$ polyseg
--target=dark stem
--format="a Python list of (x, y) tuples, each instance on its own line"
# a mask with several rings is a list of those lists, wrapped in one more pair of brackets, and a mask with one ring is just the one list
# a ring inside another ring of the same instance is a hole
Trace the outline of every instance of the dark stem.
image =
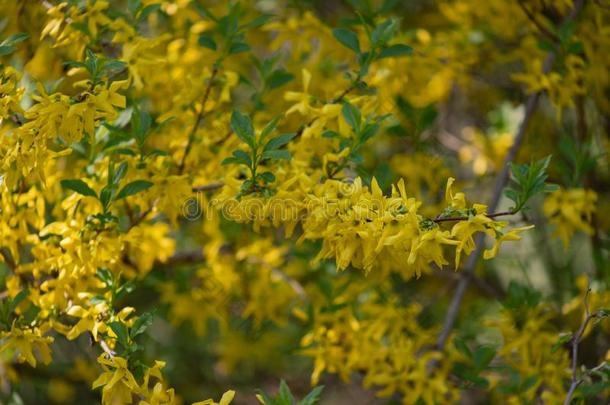
[(195, 122), (190, 132), (186, 147), (182, 158), (178, 168), (178, 173), (182, 175), (185, 165), (186, 159), (191, 149), (197, 130), (206, 114), (205, 113), (205, 109), (215, 78), (218, 73), (218, 66), (215, 64), (213, 68), (212, 73), (203, 96), (201, 108), (197, 115)]
[[(443, 222), (468, 220), (471, 217), (465, 216), (458, 216), (456, 217), (437, 217), (433, 219), (433, 222), (438, 223)], [(489, 218), (496, 218), (496, 217), (513, 215), (517, 212), (509, 211), (501, 211), (503, 212), (499, 212), (490, 214), (489, 213), (484, 215), (488, 217)]]
[(571, 370), (572, 372), (571, 384), (563, 405), (569, 405), (577, 388), (583, 381), (577, 378), (578, 354), (578, 346), (590, 321), (598, 315), (597, 312), (590, 314), (588, 306), (588, 296), (591, 290), (590, 287), (588, 287), (583, 300), (585, 309), (585, 317), (576, 335), (574, 335), (571, 342), (572, 348)]

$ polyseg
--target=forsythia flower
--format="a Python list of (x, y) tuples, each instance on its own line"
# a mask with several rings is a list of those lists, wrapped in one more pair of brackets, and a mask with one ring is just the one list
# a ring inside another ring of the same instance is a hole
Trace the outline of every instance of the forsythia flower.
[(549, 222), (555, 226), (555, 233), (562, 241), (565, 247), (568, 245), (573, 235), (577, 231), (581, 231), (591, 235), (593, 234), (593, 229), (590, 223), (593, 215), (596, 209), (597, 194), (592, 190), (577, 188), (575, 189), (561, 189), (549, 195), (546, 199), (543, 206), (543, 211)]
[(54, 341), (53, 337), (48, 336), (44, 336), (40, 328), (36, 327), (28, 327), (20, 328), (13, 323), (10, 331), (1, 333), (0, 338), (3, 342), (0, 348), (0, 352), (8, 351), (12, 351), (16, 354), (18, 362), (28, 362), (32, 367), (36, 367), (37, 363), (37, 357), (45, 364), (51, 363), (51, 351), (48, 345)]
[(108, 358), (106, 354), (104, 353), (98, 357), (98, 362), (102, 367), (104, 371), (92, 384), (93, 389), (102, 387), (102, 403), (105, 405), (119, 405), (132, 403), (132, 393), (139, 391), (139, 386), (130, 370), (128, 368), (127, 360), (121, 357), (116, 356)]
[(233, 399), (235, 396), (235, 391), (231, 390), (230, 390), (226, 392), (225, 392), (221, 398), (219, 402), (215, 402), (214, 400), (210, 399), (193, 403), (192, 405), (227, 405), (231, 404)]

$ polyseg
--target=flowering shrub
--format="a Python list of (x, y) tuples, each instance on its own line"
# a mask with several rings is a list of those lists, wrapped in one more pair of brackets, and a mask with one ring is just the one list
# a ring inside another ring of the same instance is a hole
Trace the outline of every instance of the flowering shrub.
[(441, 0), (433, 2), (366, 1), (290, 1), (116, 0), (0, 1), (0, 393), (2, 403), (202, 404), (259, 403), (270, 405), (341, 403), (356, 384), (391, 403), (598, 403), (610, 395), (610, 325), (610, 264), (605, 209), (609, 201), (608, 140), (610, 43), (607, 24), (610, 10), (602, 1)]

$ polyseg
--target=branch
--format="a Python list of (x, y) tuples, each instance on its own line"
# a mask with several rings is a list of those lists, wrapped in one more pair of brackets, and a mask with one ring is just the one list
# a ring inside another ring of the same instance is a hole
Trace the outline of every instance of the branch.
[(556, 43), (561, 42), (557, 35), (550, 31), (539, 22), (534, 14), (527, 8), (523, 2), (523, 0), (519, 0), (517, 3), (524, 13), (529, 20), (537, 27), (540, 32), (546, 36), (552, 41)]
[(110, 358), (114, 358), (117, 354), (116, 352), (111, 349), (105, 341), (106, 340), (100, 339), (99, 344), (102, 349)]
[[(515, 158), (523, 141), (527, 127), (537, 107), (542, 92), (537, 92), (532, 94), (527, 98), (525, 112), (524, 116), (518, 128), (514, 141), (505, 158), (501, 172), (497, 175), (493, 192), (490, 202), (488, 206), (489, 211), (494, 211), (497, 207), (501, 198), (503, 190), (509, 178), (510, 164)], [(447, 312), (442, 330), (437, 340), (436, 346), (438, 350), (443, 349), (450, 334), (458, 315), (459, 309), (467, 288), (470, 282), (470, 277), (464, 277), (459, 282)], [(473, 273), (475, 269), (484, 246), (484, 234), (478, 233), (475, 240), (476, 248), (468, 258), (463, 271), (465, 273)], [(575, 0), (573, 8), (570, 13), (564, 20), (563, 24), (573, 21), (578, 15), (584, 6), (585, 0)], [(555, 52), (550, 52), (545, 59), (543, 67), (543, 74), (549, 73), (556, 58)]]
[(206, 114), (205, 113), (205, 107), (210, 94), (213, 83), (215, 78), (219, 71), (218, 66), (214, 64), (213, 70), (203, 96), (201, 109), (198, 113), (194, 124), (190, 133), (184, 153), (178, 168), (178, 173), (182, 174), (185, 166), (186, 160), (192, 146), (197, 130)]
[[(438, 223), (442, 222), (455, 221), (460, 221), (467, 220), (471, 217), (466, 216), (448, 217), (444, 217), (438, 216), (432, 220), (434, 221), (432, 222)], [(494, 218), (502, 216), (514, 215), (517, 212), (509, 211), (501, 211), (503, 212), (499, 212), (490, 214), (488, 213), (484, 215), (488, 217), (489, 218)]]
[(590, 321), (598, 316), (598, 312), (590, 313), (588, 305), (588, 296), (591, 290), (591, 289), (588, 285), (583, 301), (585, 309), (585, 317), (576, 335), (574, 335), (571, 342), (572, 348), (572, 358), (571, 369), (572, 373), (571, 384), (563, 405), (569, 405), (577, 387), (584, 381), (577, 378), (578, 348), (580, 342)]
[(13, 257), (9, 251), (6, 247), (1, 247), (0, 250), (0, 254), (4, 259), (4, 261), (9, 268), (14, 271), (16, 269), (17, 265)]
[(198, 186), (193, 186), (192, 191), (196, 193), (198, 192), (202, 192), (214, 190), (221, 188), (226, 184), (223, 182), (215, 182), (209, 184)]

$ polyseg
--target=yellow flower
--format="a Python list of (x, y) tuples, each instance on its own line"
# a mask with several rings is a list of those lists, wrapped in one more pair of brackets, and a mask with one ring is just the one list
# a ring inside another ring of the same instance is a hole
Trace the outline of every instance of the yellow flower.
[(17, 361), (22, 363), (27, 361), (32, 367), (36, 367), (37, 363), (37, 357), (45, 364), (51, 363), (51, 351), (48, 345), (54, 341), (53, 337), (48, 336), (44, 336), (40, 328), (36, 327), (26, 327), (22, 329), (17, 327), (14, 322), (9, 332), (1, 332), (0, 337), (3, 341), (0, 353), (6, 351), (13, 351), (17, 356)]
[(97, 358), (98, 362), (102, 367), (104, 371), (92, 384), (92, 388), (95, 389), (102, 387), (102, 404), (107, 405), (111, 405), (132, 404), (132, 393), (138, 393), (140, 389), (134, 377), (128, 368), (127, 360), (119, 356), (109, 357), (104, 353)]
[(214, 400), (210, 399), (193, 403), (192, 405), (230, 405), (235, 395), (235, 391), (231, 390), (230, 390), (226, 392), (225, 392), (221, 398), (219, 402), (215, 402)]
[(459, 243), (456, 248), (455, 267), (458, 270), (462, 251), (463, 252), (468, 255), (475, 249), (475, 243), (473, 235), (479, 232), (483, 232), (493, 237), (496, 234), (490, 225), (495, 221), (485, 215), (487, 211), (487, 207), (483, 205), (475, 204), (474, 209), (479, 214), (470, 217), (466, 220), (457, 221), (455, 225), (452, 227), (451, 234), (452, 237), (459, 241)]
[(311, 97), (308, 93), (310, 83), (311, 79), (311, 73), (306, 69), (302, 69), (302, 73), (303, 91), (299, 92), (287, 91), (284, 95), (285, 100), (290, 101), (296, 101), (297, 103), (292, 106), (286, 111), (286, 116), (296, 111), (298, 111), (302, 115), (307, 115), (310, 108), (310, 103)]
[(500, 246), (502, 242), (507, 241), (516, 241), (522, 238), (519, 234), (524, 231), (530, 229), (534, 227), (534, 225), (529, 225), (531, 226), (526, 226), (512, 229), (505, 233), (500, 233), (496, 235), (496, 239), (492, 248), (484, 251), (484, 259), (490, 259), (496, 256), (498, 252)]
[(452, 187), (455, 181), (455, 178), (451, 177), (447, 180), (445, 195), (446, 200), (450, 207), (457, 210), (466, 209), (466, 202), (464, 193), (459, 192), (454, 195), (453, 192)]
[(567, 247), (574, 233), (578, 231), (582, 231), (589, 235), (593, 235), (593, 228), (590, 223), (596, 210), (597, 194), (592, 190), (578, 188), (573, 189), (561, 189), (547, 196), (543, 206), (543, 211), (549, 222), (555, 226), (555, 234), (562, 240), (563, 244)]

